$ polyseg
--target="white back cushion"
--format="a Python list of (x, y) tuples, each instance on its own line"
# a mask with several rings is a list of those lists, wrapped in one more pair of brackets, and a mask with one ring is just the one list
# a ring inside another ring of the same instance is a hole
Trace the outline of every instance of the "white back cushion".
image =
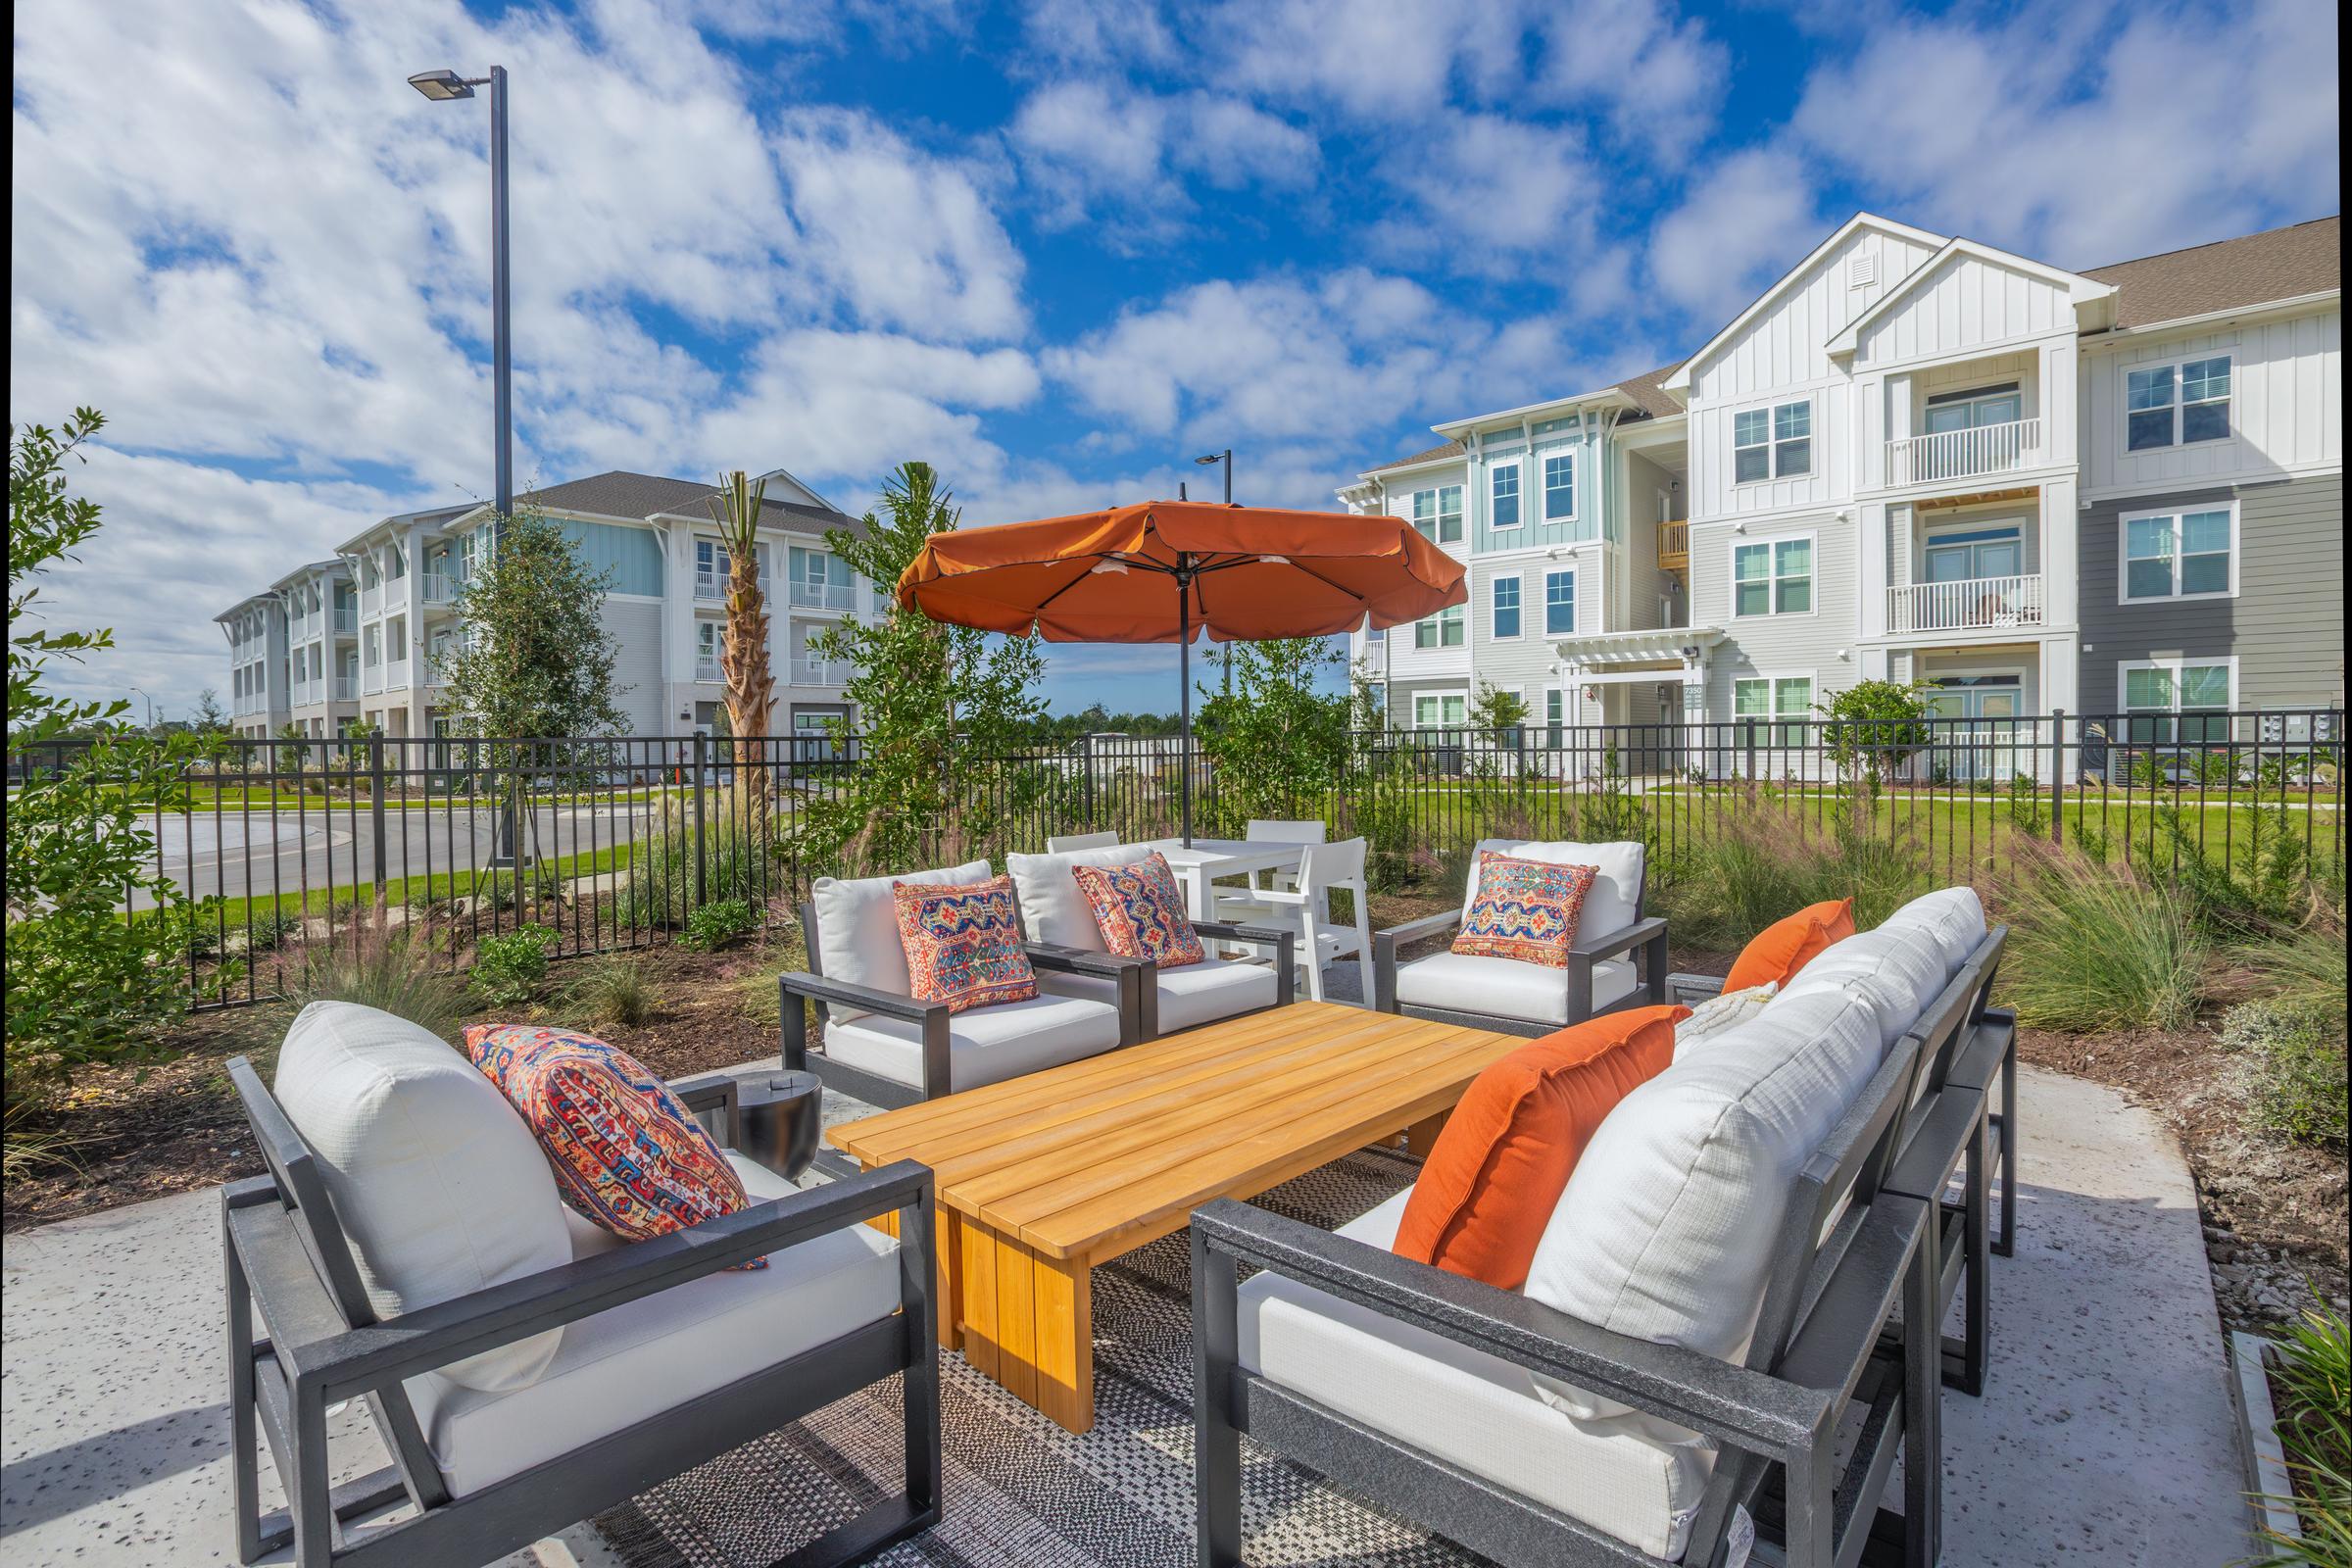
[[(290, 1120), (318, 1155), (335, 1213), (353, 1246), (362, 1281), (378, 1315), (390, 1317), (569, 1262), (571, 1246), (556, 1185), (540, 1147), (519, 1114), (463, 1054), (414, 1023), (377, 1009), (347, 1003), (313, 1003), (298, 1015), (280, 1051), (273, 1093)], [(558, 1349), (563, 1331), (553, 1330), (439, 1369), (456, 1383), (492, 1392), (523, 1387), (538, 1377)]]
[(1960, 886), (1937, 891), (1915, 899), (1890, 915), (1882, 927), (1917, 928), (1931, 933), (1941, 949), (1947, 978), (1961, 967), (1986, 935), (1987, 925), (1983, 904), (1973, 888)]
[(1950, 979), (1941, 948), (1932, 933), (1916, 926), (1884, 925), (1836, 943), (1807, 963), (1782, 994), (1788, 999), (1824, 991), (1849, 995), (1865, 1003), (1878, 1024), (1882, 1052), (1888, 1049), (1917, 1023)]
[(1030, 941), (1102, 952), (1106, 950), (1090, 906), (1072, 873), (1071, 867), (1126, 865), (1144, 861), (1154, 852), (1147, 846), (1114, 845), (1096, 849), (1043, 855), (1007, 854), (1006, 866), (1014, 881), (1024, 929)]
[[(810, 892), (818, 929), (815, 936), (823, 975), (899, 996), (911, 995), (911, 983), (898, 930), (892, 886), (896, 881), (931, 885), (960, 885), (987, 881), (995, 874), (985, 859), (950, 868), (864, 879), (818, 878)], [(840, 1022), (866, 1015), (865, 1010), (831, 1004), (828, 1014)]]
[[(1538, 1247), (1525, 1294), (1585, 1321), (1654, 1342), (1679, 1345), (1730, 1360), (1743, 1354), (1761, 1305), (1774, 1246), (1794, 1178), (1881, 1063), (1877, 1023), (1863, 1003), (1838, 993), (1778, 999), (1754, 1019), (1707, 1042), (1627, 1096), (1603, 1121), (1581, 1158)], [(1544, 1396), (1580, 1420), (1628, 1415), (1624, 1405), (1549, 1380), (1537, 1379)]]
[(1755, 986), (1724, 992), (1693, 1004), (1691, 1013), (1676, 1025), (1675, 1051), (1676, 1056), (1755, 1018), (1780, 992), (1780, 984), (1775, 980)]
[(1637, 916), (1645, 853), (1641, 842), (1584, 844), (1571, 841), (1525, 841), (1493, 839), (1480, 841), (1474, 852), (1462, 910), (1465, 921), (1478, 894), (1478, 852), (1492, 851), (1508, 856), (1554, 864), (1592, 865), (1598, 872), (1586, 900), (1578, 925), (1579, 937), (1607, 935), (1633, 923)]

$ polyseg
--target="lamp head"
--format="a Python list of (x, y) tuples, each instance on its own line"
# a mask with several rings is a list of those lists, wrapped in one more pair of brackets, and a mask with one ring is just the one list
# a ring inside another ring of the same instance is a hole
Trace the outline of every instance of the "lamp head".
[(472, 97), (472, 84), (453, 71), (444, 69), (415, 74), (408, 78), (411, 84), (427, 99), (438, 102)]

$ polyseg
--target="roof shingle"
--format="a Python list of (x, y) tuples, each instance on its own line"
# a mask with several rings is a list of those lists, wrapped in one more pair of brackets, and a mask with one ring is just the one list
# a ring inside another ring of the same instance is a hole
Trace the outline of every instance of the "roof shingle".
[(2117, 327), (2134, 327), (2314, 294), (2340, 286), (2340, 215), (2228, 240), (2083, 270), (2082, 275), (2118, 287)]
[[(517, 496), (517, 501), (550, 510), (600, 514), (605, 515), (641, 518), (666, 513), (700, 518), (710, 515), (707, 501), (719, 493), (711, 485), (698, 481), (613, 470), (601, 474), (548, 486)], [(856, 526), (856, 519), (831, 509), (768, 498), (762, 506), (762, 524), (808, 533), (820, 533), (829, 528)]]

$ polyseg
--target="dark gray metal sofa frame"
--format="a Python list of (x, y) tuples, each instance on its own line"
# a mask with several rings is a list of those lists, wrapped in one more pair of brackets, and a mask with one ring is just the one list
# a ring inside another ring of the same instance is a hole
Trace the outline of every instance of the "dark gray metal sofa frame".
[[(386, 1320), (374, 1314), (314, 1154), (251, 1066), (240, 1056), (228, 1068), (270, 1173), (222, 1188), (234, 1514), (240, 1562), (292, 1546), (298, 1568), (475, 1568), (895, 1374), (904, 1374), (905, 1487), (782, 1559), (795, 1568), (835, 1568), (859, 1562), (936, 1524), (941, 1502), (940, 1400), (936, 1355), (933, 1188), (929, 1169), (908, 1160)], [(898, 1217), (900, 1311), (460, 1498), (449, 1494), (402, 1381), (464, 1357), (584, 1318), (821, 1234), (848, 1229), (887, 1213)], [(326, 1417), (331, 1404), (364, 1396), (392, 1465), (339, 1486), (330, 1485)], [(690, 1108), (733, 1141), (736, 1083), (719, 1077), (673, 1085)], [(257, 1427), (283, 1482), (289, 1508), (265, 1517), (260, 1506)], [(356, 1533), (404, 1504), (410, 1516)]]
[[(1914, 1337), (1884, 1348), (1890, 1325), (1926, 1321), (1938, 1269), (1930, 1204), (1883, 1186), (1921, 1062), (1917, 1041), (1904, 1039), (1801, 1170), (1784, 1215), (1750, 1350), (1740, 1364), (1609, 1331), (1511, 1293), (1229, 1200), (1193, 1213), (1198, 1561), (1206, 1568), (1241, 1564), (1241, 1434), (1510, 1568), (1611, 1564), (1654, 1568), (1657, 1560), (1627, 1543), (1364, 1425), (1238, 1365), (1238, 1267), (1263, 1268), (1701, 1433), (1720, 1449), (1681, 1561), (1714, 1568), (1732, 1548), (1736, 1508), (1780, 1539), (1789, 1568), (1842, 1568), (1861, 1560), (1933, 1564), (1940, 1476), (1936, 1347)], [(1898, 1451), (1905, 1455), (1902, 1513), (1880, 1506)], [(1841, 1424), (1853, 1432), (1841, 1464)]]
[[(1643, 916), (1648, 866), (1645, 860), (1635, 898), (1635, 920), (1619, 931), (1592, 938), (1582, 936), (1568, 948), (1561, 980), (1567, 991), (1567, 1025), (1620, 1009), (1664, 1003), (1667, 999), (1668, 962), (1667, 922), (1663, 916)], [(1462, 915), (1458, 907), (1373, 933), (1374, 1005), (1379, 1010), (1516, 1034), (1543, 1035), (1565, 1025), (1552, 1022), (1399, 1004), (1396, 993), (1399, 947), (1459, 931)], [(1596, 1009), (1592, 1004), (1593, 964), (1634, 952), (1642, 985), (1625, 997)]]
[[(799, 909), (809, 971), (785, 973), (779, 977), (781, 1054), (785, 1069), (811, 1071), (826, 1088), (883, 1109), (899, 1108), (951, 1094), (951, 1014), (945, 1003), (928, 1003), (827, 977), (822, 973), (814, 904), (804, 902)], [(834, 1003), (917, 1024), (922, 1031), (923, 1082), (918, 1088), (832, 1058), (820, 1049), (809, 1051), (805, 1002), (816, 1002), (828, 1022)], [(1024, 948), (1037, 970), (1112, 979), (1117, 985), (1122, 1048), (1156, 1038), (1156, 987), (1148, 983), (1150, 964), (1141, 959), (1045, 943), (1026, 942)], [(1278, 971), (1277, 1006), (1293, 1001), (1292, 933), (1215, 922), (1194, 922), (1194, 931), (1205, 938), (1263, 948), (1273, 952)]]

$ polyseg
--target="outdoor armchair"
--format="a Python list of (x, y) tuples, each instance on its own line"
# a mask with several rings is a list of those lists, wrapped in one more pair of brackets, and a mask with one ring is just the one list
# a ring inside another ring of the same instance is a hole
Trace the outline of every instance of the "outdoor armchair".
[[(1144, 963), (1050, 943), (1028, 943), (1027, 953), (1042, 981), (1039, 997), (950, 1012), (947, 1004), (914, 999), (896, 924), (893, 883), (965, 884), (986, 881), (994, 874), (985, 860), (952, 868), (866, 879), (819, 878), (801, 913), (809, 971), (785, 973), (779, 979), (782, 1062), (787, 1069), (811, 1071), (830, 1089), (878, 1107), (895, 1108), (1074, 1061), (1144, 1039)], [(1064, 995), (1045, 989), (1044, 980), (1059, 976), (1088, 977), (1100, 983), (1095, 995)], [(813, 1050), (808, 1039), (806, 1007), (813, 1001), (825, 1019), (822, 1039)]]
[[(802, 1193), (737, 1154), (729, 1158), (755, 1200), (747, 1209), (656, 1239), (625, 1243), (564, 1211), (551, 1187), (496, 1182), (502, 1162), (543, 1157), (522, 1119), (508, 1115), (513, 1139), (435, 1130), (435, 1105), (400, 1109), (432, 1049), (471, 1074), (464, 1059), (426, 1035), (405, 1069), (394, 1061), (345, 1116), (301, 1100), (306, 1128), (241, 1057), (229, 1069), (268, 1172), (222, 1189), (234, 1522), (240, 1562), (290, 1548), (299, 1567), (473, 1568), (609, 1507), (894, 1374), (904, 1379), (905, 1485), (796, 1552), (794, 1563), (857, 1563), (937, 1522), (941, 1473), (931, 1173), (908, 1161)], [(513, 1205), (553, 1230), (557, 1265), (493, 1279), (396, 1313), (378, 1303), (419, 1227), (448, 1228), (463, 1258), (490, 1215)], [(438, 1174), (448, 1200), (435, 1212), (414, 1213), (416, 1187), (368, 1161), (367, 1142), (440, 1139)], [(344, 1483), (328, 1446), (330, 1410), (364, 1398), (391, 1464)], [(726, 1141), (735, 1103), (731, 1079), (672, 1086)], [(262, 1511), (257, 1447), (265, 1441), (288, 1500), (284, 1511)], [(445, 1179), (470, 1168), (485, 1172), (478, 1191), (455, 1191)], [(894, 1219), (895, 1239), (866, 1223)], [(398, 1021), (371, 1026), (380, 1045)]]
[[(1643, 845), (1631, 842), (1589, 845), (1562, 841), (1482, 840), (1473, 850), (1469, 882), (1461, 906), (1373, 934), (1374, 1005), (1383, 1011), (1445, 1019), (1504, 1032), (1539, 1035), (1613, 1010), (1666, 1001), (1667, 921), (1643, 914), (1647, 871)], [(1487, 851), (1561, 864), (1591, 864), (1598, 869), (1563, 967), (1443, 951), (1408, 960), (1399, 958), (1400, 947), (1457, 933), (1476, 898), (1478, 855)]]

